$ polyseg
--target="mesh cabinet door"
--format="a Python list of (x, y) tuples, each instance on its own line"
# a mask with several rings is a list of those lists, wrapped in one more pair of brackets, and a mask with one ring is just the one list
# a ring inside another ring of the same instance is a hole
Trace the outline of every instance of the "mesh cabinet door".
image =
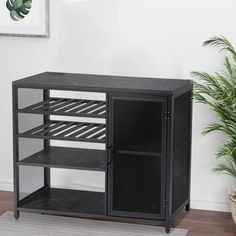
[(111, 140), (110, 160), (108, 177), (109, 187), (109, 215), (134, 217), (141, 218), (151, 218), (155, 219), (162, 218), (163, 214), (163, 204), (164, 184), (161, 183), (164, 179), (164, 161), (165, 143), (164, 139), (165, 135), (165, 109), (166, 105), (165, 100), (160, 98), (141, 97), (132, 97), (112, 96), (110, 100), (110, 132)]

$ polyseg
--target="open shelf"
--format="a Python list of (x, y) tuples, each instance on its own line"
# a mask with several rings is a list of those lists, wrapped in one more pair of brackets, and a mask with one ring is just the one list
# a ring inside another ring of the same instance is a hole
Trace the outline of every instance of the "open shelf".
[(50, 98), (50, 99), (35, 104), (22, 109), (18, 109), (18, 112), (23, 113), (43, 114), (48, 115), (53, 115), (74, 116), (88, 117), (101, 118), (105, 118), (106, 116), (106, 103), (105, 101), (83, 100), (76, 99), (60, 98)]
[(58, 121), (54, 120), (42, 125), (36, 127), (25, 132), (18, 134), (18, 137), (32, 138), (43, 139), (66, 140), (74, 141), (91, 142), (105, 143), (106, 137), (106, 128), (105, 124), (88, 123), (80, 122)]
[(106, 151), (104, 150), (81, 149), (77, 148), (56, 147), (51, 146), (51, 147), (36, 153), (18, 162), (18, 165), (40, 166), (44, 167), (61, 168), (80, 169), (84, 170), (105, 171), (106, 161)]
[(33, 211), (37, 211), (41, 212), (57, 214), (69, 213), (72, 215), (77, 213), (78, 214), (101, 215), (105, 215), (105, 203), (104, 205), (105, 194), (98, 192), (93, 192), (77, 190), (62, 189), (56, 188), (45, 188), (20, 201), (18, 209)]

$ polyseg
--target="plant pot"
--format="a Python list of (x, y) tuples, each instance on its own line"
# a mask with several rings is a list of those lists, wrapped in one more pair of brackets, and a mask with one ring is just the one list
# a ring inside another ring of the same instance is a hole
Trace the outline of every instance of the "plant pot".
[(230, 204), (232, 216), (235, 224), (236, 224), (236, 194), (234, 194), (230, 196)]

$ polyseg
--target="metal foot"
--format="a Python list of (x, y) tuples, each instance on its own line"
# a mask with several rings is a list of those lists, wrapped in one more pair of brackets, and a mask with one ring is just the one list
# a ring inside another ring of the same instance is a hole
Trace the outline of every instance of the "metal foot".
[(188, 213), (190, 211), (190, 203), (186, 205), (185, 209)]
[(166, 221), (165, 224), (165, 231), (168, 235), (170, 233), (170, 229), (171, 225), (170, 226), (170, 221)]
[(20, 214), (19, 210), (15, 210), (14, 212), (14, 216), (15, 220), (18, 220), (20, 215)]

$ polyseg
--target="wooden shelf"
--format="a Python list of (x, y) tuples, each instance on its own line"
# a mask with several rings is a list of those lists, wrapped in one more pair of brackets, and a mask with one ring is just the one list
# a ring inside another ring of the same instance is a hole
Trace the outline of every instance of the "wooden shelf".
[(80, 148), (55, 147), (51, 146), (51, 147), (36, 153), (22, 160), (17, 163), (18, 165), (39, 166), (45, 167), (60, 168), (77, 169), (86, 170), (101, 171), (105, 171), (106, 167), (106, 151), (104, 150), (78, 149)]
[(64, 189), (52, 188), (45, 188), (40, 191), (38, 191), (27, 197), (19, 202), (19, 206), (18, 209), (35, 212), (42, 212), (56, 214), (66, 214), (70, 213), (70, 215), (77, 214), (101, 215), (105, 215), (105, 203), (104, 205), (105, 194), (98, 192), (94, 192), (75, 190)]
[(32, 105), (22, 109), (18, 109), (18, 112), (23, 113), (30, 113), (37, 114), (52, 115), (73, 116), (83, 117), (104, 118), (106, 117), (106, 103), (105, 101), (83, 100), (76, 99), (58, 98), (51, 98), (49, 99)]
[(44, 124), (25, 132), (18, 134), (18, 137), (32, 138), (43, 139), (66, 140), (74, 141), (91, 142), (105, 143), (106, 139), (106, 128), (105, 124), (87, 123), (77, 122), (61, 121), (57, 121), (53, 120), (55, 121), (51, 121), (48, 123)]

